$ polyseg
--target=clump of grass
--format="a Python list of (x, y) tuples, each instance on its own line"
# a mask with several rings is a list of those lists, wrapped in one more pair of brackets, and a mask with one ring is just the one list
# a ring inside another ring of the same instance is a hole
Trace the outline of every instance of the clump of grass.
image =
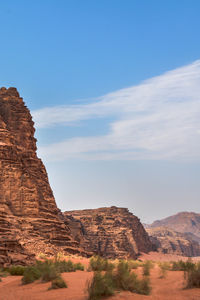
[(93, 300), (100, 299), (107, 296), (113, 295), (115, 290), (124, 290), (141, 294), (146, 295), (150, 294), (151, 290), (149, 279), (145, 277), (139, 279), (135, 273), (131, 270), (127, 261), (120, 261), (117, 266), (116, 270), (107, 271), (103, 274), (99, 271), (94, 274), (92, 281), (88, 283), (87, 289), (89, 296), (88, 300)]
[(32, 282), (40, 278), (42, 282), (46, 282), (56, 280), (60, 275), (60, 273), (67, 272), (74, 272), (77, 270), (84, 270), (84, 266), (80, 263), (78, 263), (74, 264), (72, 261), (68, 260), (69, 261), (55, 259), (57, 260), (50, 260), (46, 259), (43, 261), (37, 261), (35, 265), (30, 267), (27, 267), (24, 272), (23, 276), (22, 281), (23, 284), (27, 284)]
[(93, 277), (91, 281), (87, 282), (87, 288), (88, 296), (88, 300), (97, 300), (102, 298), (103, 297), (108, 297), (113, 295), (114, 293), (114, 284), (113, 280), (112, 273), (107, 271), (104, 275), (100, 271), (96, 271), (98, 272), (95, 272)]
[(148, 295), (150, 293), (151, 289), (149, 282), (149, 279), (146, 278), (138, 279), (137, 275), (133, 272), (131, 272), (130, 268), (127, 262), (122, 261), (118, 264), (116, 272), (114, 275), (116, 286), (118, 289), (125, 290), (133, 292), (140, 294)]
[(194, 265), (196, 266), (192, 269), (188, 269), (190, 270), (184, 272), (184, 276), (186, 280), (186, 288), (200, 288), (200, 263)]
[(84, 270), (84, 266), (79, 262), (80, 263), (76, 263), (74, 264), (75, 270), (85, 271)]
[(137, 284), (135, 292), (139, 294), (145, 295), (149, 295), (150, 294), (152, 289), (150, 285), (150, 281), (149, 278), (146, 277), (145, 279), (145, 277), (143, 278), (142, 279), (138, 281), (138, 286)]
[(124, 261), (120, 261), (117, 267), (116, 273), (114, 275), (116, 286), (118, 289), (125, 290), (133, 291), (134, 288), (132, 287), (134, 286), (137, 279), (137, 275), (133, 272), (131, 274), (130, 269), (128, 263)]
[(9, 271), (10, 275), (17, 276), (22, 276), (24, 274), (25, 268), (24, 266), (16, 265), (16, 266), (15, 265), (11, 266), (8, 270), (8, 273)]
[(56, 269), (56, 265), (53, 262), (49, 260), (45, 260), (45, 262), (40, 262), (38, 261), (36, 265), (37, 268), (41, 274), (41, 280), (42, 282), (46, 282), (51, 281), (55, 279), (59, 276), (60, 272), (59, 271), (57, 267)]
[(67, 285), (63, 278), (60, 276), (59, 276), (53, 280), (52, 281), (51, 285), (49, 289), (56, 289), (63, 288), (67, 288)]
[(80, 270), (84, 271), (84, 267), (80, 262), (78, 263), (74, 263), (70, 260), (67, 261), (63, 260), (56, 260), (55, 263), (56, 268), (58, 269), (60, 273), (67, 272), (75, 272), (76, 270)]
[(143, 276), (150, 276), (150, 271), (153, 267), (153, 263), (151, 261), (147, 261), (143, 263)]
[(7, 277), (9, 274), (10, 276), (10, 274), (7, 269), (0, 268), (0, 278), (3, 277)]
[(161, 262), (158, 264), (160, 268), (160, 274), (159, 278), (166, 278), (167, 272), (169, 269), (170, 271), (171, 265), (167, 262)]
[(192, 259), (189, 259), (185, 262), (181, 260), (177, 261), (173, 261), (172, 264), (171, 270), (174, 271), (187, 271), (185, 272), (192, 270), (196, 269), (195, 268), (195, 264), (190, 260)]
[(136, 269), (141, 266), (142, 266), (143, 263), (137, 260), (129, 260), (127, 261), (130, 269)]
[(96, 271), (112, 271), (114, 268), (115, 267), (113, 263), (109, 262), (108, 259), (105, 259), (99, 256), (93, 256), (90, 260), (89, 266), (89, 270)]
[(72, 261), (70, 260), (67, 261), (63, 260), (58, 260), (54, 262), (56, 263), (55, 264), (56, 268), (61, 272), (59, 273), (68, 272), (75, 272), (76, 270), (74, 265)]
[(31, 267), (27, 267), (24, 272), (22, 280), (22, 284), (28, 284), (34, 282), (34, 281), (39, 279), (41, 276), (41, 271), (40, 273), (39, 269), (34, 266), (29, 266)]

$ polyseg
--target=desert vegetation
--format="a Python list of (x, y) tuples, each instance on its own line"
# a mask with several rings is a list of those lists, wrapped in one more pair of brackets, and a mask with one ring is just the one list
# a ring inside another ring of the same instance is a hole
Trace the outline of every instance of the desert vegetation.
[(150, 271), (154, 266), (153, 262), (148, 260), (147, 261), (143, 263), (143, 276), (150, 276)]
[(44, 260), (37, 260), (35, 264), (31, 266), (23, 267), (25, 266), (12, 266), (8, 268), (2, 268), (0, 271), (0, 282), (2, 277), (5, 277), (9, 275), (16, 276), (23, 276), (21, 280), (22, 284), (29, 284), (37, 280), (40, 280), (40, 282), (51, 282), (50, 289), (65, 288), (68, 286), (62, 277), (60, 273), (69, 272), (74, 272), (77, 270), (84, 270), (84, 266), (80, 263), (74, 263), (70, 260), (61, 259), (57, 256), (53, 259), (48, 259), (43, 256)]
[[(93, 300), (100, 299), (103, 297), (107, 297), (113, 295), (115, 291), (119, 291), (121, 290), (133, 292), (140, 294), (146, 295), (150, 294), (151, 289), (150, 284), (149, 278), (146, 276), (139, 278), (131, 269), (129, 262), (124, 260), (120, 261), (117, 265), (112, 264), (108, 262), (105, 265), (105, 260), (96, 256), (95, 260), (93, 257), (90, 261), (90, 268), (91, 266), (91, 262), (95, 265), (95, 269), (94, 275), (91, 281), (87, 282), (88, 300)], [(94, 261), (97, 262), (98, 260), (98, 271), (95, 264)], [(136, 263), (133, 267), (136, 268)], [(148, 262), (148, 269), (150, 265)], [(101, 266), (100, 261), (102, 264)]]
[(186, 272), (194, 269), (195, 267), (195, 263), (193, 263), (191, 259), (188, 259), (186, 262), (181, 260), (172, 262), (171, 269), (173, 271), (186, 271)]
[(185, 274), (186, 284), (186, 288), (200, 288), (200, 263), (196, 264), (195, 263), (194, 267), (186, 271), (185, 270), (184, 276)]
[(87, 269), (90, 271), (111, 271), (113, 270), (115, 266), (114, 263), (110, 262), (109, 260), (99, 256), (93, 256), (90, 260), (89, 264), (89, 268)]
[[(5, 281), (4, 277), (11, 276), (19, 277), (19, 286), (21, 286), (36, 282), (35, 287), (44, 283), (45, 291), (56, 289), (68, 288), (66, 294), (71, 287), (71, 280), (67, 273), (74, 273), (78, 270), (83, 271), (85, 267), (79, 260), (83, 260), (86, 267), (86, 272), (77, 274), (78, 276), (74, 274), (73, 278), (85, 278), (82, 284), (82, 292), (85, 289), (86, 296), (88, 300), (97, 300), (116, 295), (117, 298), (118, 293), (123, 293), (120, 295), (130, 295), (132, 293), (143, 295), (154, 295), (154, 289), (156, 285), (155, 281), (161, 279), (158, 284), (165, 285), (165, 280), (170, 280), (171, 276), (182, 281), (183, 290), (188, 290), (192, 288), (200, 288), (200, 263), (194, 262), (190, 259), (186, 261), (181, 260), (177, 261), (161, 261), (154, 262), (150, 260), (141, 261), (139, 260), (111, 260), (96, 256), (91, 257), (89, 260), (75, 257), (70, 258), (60, 255), (56, 255), (53, 259), (48, 259), (42, 255), (42, 259), (36, 261), (35, 265), (25, 266), (12, 266), (0, 269), (0, 286)], [(49, 283), (48, 287), (45, 283)]]
[(168, 262), (158, 262), (158, 265), (160, 269), (159, 276), (160, 279), (165, 278), (166, 278), (167, 274), (167, 271), (171, 270), (171, 264)]

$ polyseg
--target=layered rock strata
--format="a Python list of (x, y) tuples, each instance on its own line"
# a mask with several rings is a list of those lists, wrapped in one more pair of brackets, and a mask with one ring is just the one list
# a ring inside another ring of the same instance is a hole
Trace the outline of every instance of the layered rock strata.
[(155, 246), (155, 247), (159, 252), (167, 254), (174, 254), (182, 256), (186, 256), (191, 257), (196, 256), (200, 256), (200, 246), (198, 242), (189, 238), (187, 234), (182, 233), (174, 231), (171, 229), (164, 227), (157, 227), (155, 228), (150, 228), (146, 229), (150, 237), (151, 241)]
[(149, 225), (150, 228), (161, 227), (166, 227), (181, 233), (187, 234), (194, 240), (195, 240), (200, 243), (200, 215), (199, 213), (189, 212), (180, 212), (176, 214), (168, 217), (161, 220), (158, 220)]
[(107, 208), (91, 209), (71, 211), (64, 212), (65, 219), (67, 223), (70, 226), (73, 237), (85, 251), (100, 255), (109, 258), (135, 258), (142, 252), (147, 252), (152, 250), (152, 245), (149, 238), (140, 221), (136, 216), (129, 212), (127, 208), (109, 207)]
[(9, 260), (8, 255), (12, 250), (19, 253), (28, 250), (29, 253), (48, 252), (56, 251), (58, 245), (60, 250), (66, 251), (72, 253), (82, 252), (78, 247), (78, 243), (71, 238), (70, 229), (64, 222), (56, 205), (54, 197), (48, 181), (47, 173), (41, 160), (37, 157), (36, 150), (36, 140), (34, 137), (34, 124), (30, 113), (19, 94), (15, 88), (1, 88), (0, 91), (0, 258), (1, 262), (5, 256), (5, 261)]

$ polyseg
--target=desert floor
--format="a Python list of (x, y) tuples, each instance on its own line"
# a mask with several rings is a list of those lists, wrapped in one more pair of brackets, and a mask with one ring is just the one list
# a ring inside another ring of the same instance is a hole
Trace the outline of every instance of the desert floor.
[[(93, 272), (81, 271), (77, 271), (73, 273), (63, 273), (62, 276), (68, 284), (68, 289), (47, 290), (51, 283), (40, 283), (39, 281), (28, 285), (21, 285), (21, 276), (10, 276), (2, 279), (0, 283), (0, 300), (87, 300), (87, 295), (85, 291), (86, 282), (92, 278)], [(134, 299), (138, 300), (142, 299), (157, 300), (195, 300), (200, 299), (200, 289), (184, 289), (184, 279), (183, 272), (179, 271), (168, 271), (165, 279), (160, 279), (160, 269), (156, 263), (154, 267), (151, 271), (150, 282), (151, 280), (152, 291), (151, 295), (147, 296), (135, 294), (128, 292), (122, 292), (118, 293), (114, 296), (106, 299), (115, 300), (129, 300)], [(181, 257), (151, 253), (150, 254), (141, 256), (141, 260), (150, 259), (157, 261), (177, 260)], [(71, 259), (74, 261), (79, 261), (86, 266), (88, 265), (88, 260), (81, 258), (79, 259)], [(139, 267), (136, 271), (140, 276), (141, 271)]]

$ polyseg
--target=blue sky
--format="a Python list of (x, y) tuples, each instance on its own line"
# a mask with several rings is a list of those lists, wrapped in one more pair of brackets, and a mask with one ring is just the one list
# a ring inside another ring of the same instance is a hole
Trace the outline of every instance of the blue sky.
[(145, 222), (151, 221), (184, 210), (200, 212), (199, 196), (200, 154), (200, 126), (198, 121), (200, 114), (200, 20), (199, 16), (200, 2), (180, 0), (174, 1), (147, 0), (130, 1), (114, 0), (88, 1), (63, 1), (59, 0), (27, 1), (2, 1), (0, 11), (0, 34), (1, 38), (0, 57), (0, 86), (16, 86), (34, 116), (38, 142), (38, 153), (45, 163), (58, 206), (64, 210), (116, 205), (127, 207)]

